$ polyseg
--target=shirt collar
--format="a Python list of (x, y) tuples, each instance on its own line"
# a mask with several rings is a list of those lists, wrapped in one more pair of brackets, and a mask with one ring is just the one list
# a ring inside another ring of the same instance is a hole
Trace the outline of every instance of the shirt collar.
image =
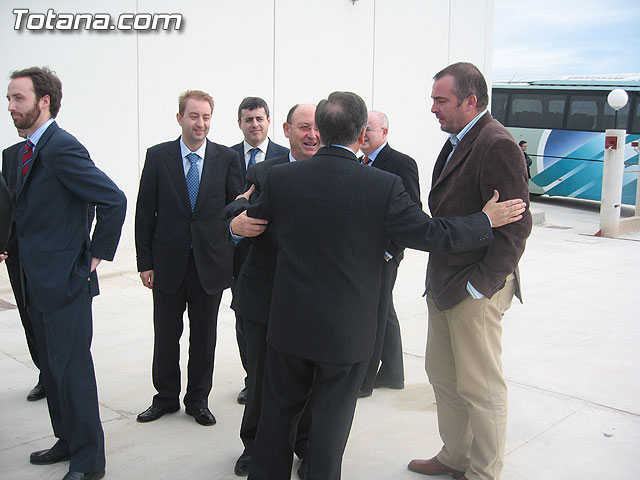
[[(205, 140), (201, 146), (196, 150), (193, 153), (196, 153), (201, 159), (205, 159), (206, 145), (207, 143), (206, 138)], [(187, 146), (186, 146), (183, 141), (181, 136), (179, 141), (180, 145), (181, 153), (182, 158), (184, 158), (190, 153), (192, 153)]]
[(373, 163), (380, 152), (387, 144), (389, 142), (385, 142), (381, 145), (375, 150), (370, 154), (365, 156), (369, 158), (372, 161), (369, 163)]
[(52, 118), (50, 118), (42, 125), (30, 136), (28, 138), (29, 141), (35, 146), (46, 130), (53, 122), (55, 120)]
[(297, 160), (293, 156), (290, 150), (289, 153), (289, 162), (296, 162)]
[[(264, 141), (259, 144), (256, 148), (257, 148), (261, 151), (266, 154), (269, 142), (269, 138), (267, 136)], [(244, 153), (245, 155), (254, 147), (249, 144), (246, 140), (243, 140)]]
[(450, 134), (449, 139), (454, 147), (454, 149), (457, 145), (471, 128), (475, 125), (484, 114), (487, 113), (488, 109), (485, 109), (480, 113), (472, 120), (457, 134)]
[(355, 155), (355, 152), (350, 148), (346, 146), (337, 144), (331, 144), (326, 146), (334, 147), (338, 147), (346, 150), (350, 152)]

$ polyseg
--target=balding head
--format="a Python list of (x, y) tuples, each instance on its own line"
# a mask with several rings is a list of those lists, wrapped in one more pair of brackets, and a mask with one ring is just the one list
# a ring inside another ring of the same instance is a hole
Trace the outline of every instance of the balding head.
[(365, 155), (369, 155), (376, 150), (387, 141), (389, 122), (387, 117), (383, 112), (375, 111), (370, 111), (368, 114), (368, 119), (366, 131), (364, 139), (365, 143), (360, 148)]

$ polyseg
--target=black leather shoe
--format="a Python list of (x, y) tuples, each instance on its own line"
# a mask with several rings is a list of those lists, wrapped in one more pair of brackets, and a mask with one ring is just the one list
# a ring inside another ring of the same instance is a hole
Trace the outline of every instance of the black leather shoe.
[(248, 391), (248, 387), (245, 386), (239, 393), (237, 397), (237, 402), (240, 404), (245, 405), (247, 401)]
[(30, 458), (30, 463), (37, 465), (46, 465), (68, 460), (70, 459), (70, 453), (67, 444), (61, 440), (58, 440), (50, 449), (42, 450), (31, 453)]
[(366, 398), (371, 396), (372, 395), (372, 391), (364, 391), (360, 390), (358, 394), (358, 398)]
[(235, 475), (240, 476), (248, 476), (251, 464), (251, 455), (243, 453), (238, 459), (235, 464), (234, 471)]
[(304, 480), (306, 479), (307, 471), (307, 463), (305, 459), (302, 459), (300, 464), (297, 470), (298, 478), (299, 476), (300, 480)]
[(85, 473), (81, 472), (68, 472), (61, 480), (98, 480), (102, 479), (105, 475), (105, 470), (102, 470), (98, 472), (89, 472)]
[(158, 407), (152, 404), (149, 408), (137, 416), (137, 421), (141, 423), (145, 423), (154, 421), (160, 418), (164, 415), (168, 413), (172, 413), (178, 411), (180, 407), (174, 407), (166, 408)]
[(187, 407), (185, 411), (189, 415), (193, 416), (198, 424), (205, 426), (210, 426), (216, 424), (216, 420), (214, 416), (211, 412), (207, 407), (196, 409), (191, 409)]
[(45, 398), (45, 391), (43, 386), (42, 386), (39, 381), (30, 391), (27, 396), (27, 401), (36, 401)]

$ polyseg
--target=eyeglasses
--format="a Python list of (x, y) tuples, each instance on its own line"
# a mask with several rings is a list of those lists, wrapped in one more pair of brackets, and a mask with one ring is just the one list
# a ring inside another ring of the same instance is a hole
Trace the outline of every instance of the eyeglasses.
[(384, 129), (385, 127), (374, 128), (366, 127), (366, 133)]

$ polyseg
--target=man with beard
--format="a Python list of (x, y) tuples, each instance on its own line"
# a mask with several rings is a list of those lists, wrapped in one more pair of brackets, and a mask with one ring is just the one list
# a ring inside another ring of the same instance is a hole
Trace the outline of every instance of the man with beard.
[[(58, 440), (52, 448), (32, 453), (30, 461), (34, 464), (50, 464), (70, 459), (69, 471), (62, 480), (102, 479), (105, 465), (104, 436), (99, 415), (96, 382), (91, 351), (92, 325), (91, 296), (97, 294), (96, 268), (102, 259), (113, 260), (126, 212), (126, 198), (113, 182), (95, 166), (85, 148), (71, 135), (58, 127), (54, 119), (59, 111), (62, 95), (62, 86), (57, 76), (47, 68), (34, 67), (12, 73), (7, 95), (10, 113), (16, 127), (25, 130), (27, 138), (17, 175), (16, 194), (16, 225), (25, 298), (33, 325), (40, 362), (42, 380), (46, 393), (53, 430)], [(97, 221), (91, 238), (87, 229), (87, 216), (90, 205), (96, 206)]]
[[(235, 474), (239, 476), (248, 475), (251, 463), (251, 455), (262, 408), (262, 389), (267, 348), (266, 338), (276, 262), (276, 246), (272, 231), (268, 231), (259, 237), (251, 241), (246, 260), (243, 264), (236, 282), (231, 306), (242, 325), (246, 349), (248, 394), (241, 426), (240, 435), (244, 445), (244, 451), (237, 461), (234, 470)], [(315, 154), (320, 146), (320, 139), (314, 117), (316, 106), (307, 104), (296, 104), (289, 112), (283, 126), (285, 137), (289, 138), (291, 150), (288, 155), (263, 161), (248, 168), (247, 175), (247, 186), (255, 185), (254, 203), (262, 190), (267, 173), (274, 166), (307, 159)], [(298, 425), (295, 452), (303, 460), (298, 472), (303, 478), (305, 469), (306, 442), (310, 421), (307, 413)], [(239, 235), (251, 232), (251, 222), (245, 214), (235, 217), (231, 224), (232, 233)], [(239, 200), (229, 206), (229, 210), (242, 211), (248, 205)]]

